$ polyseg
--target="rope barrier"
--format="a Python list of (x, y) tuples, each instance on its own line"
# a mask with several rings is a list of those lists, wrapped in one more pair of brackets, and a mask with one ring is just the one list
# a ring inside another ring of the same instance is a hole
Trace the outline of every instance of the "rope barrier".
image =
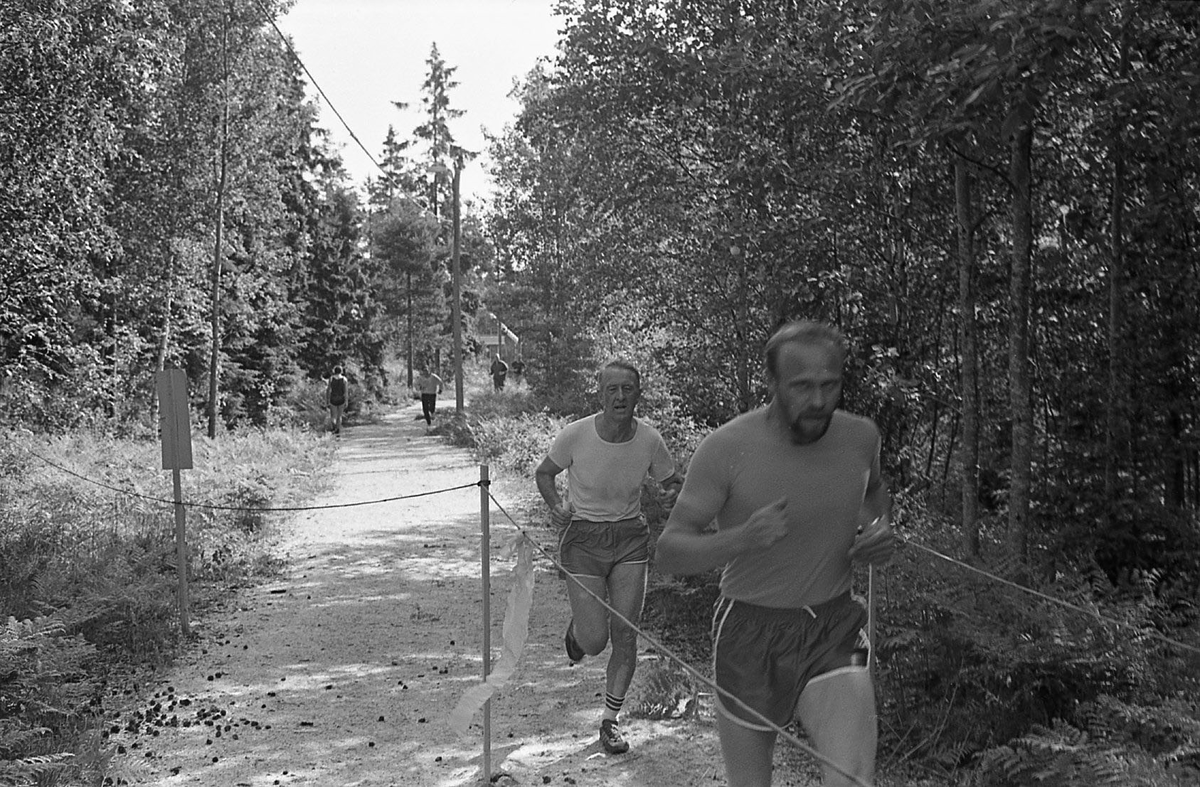
[[(899, 542), (901, 546), (911, 546), (930, 555), (982, 577), (1114, 626), (1139, 633), (1171, 646), (1199, 655), (1200, 648), (1169, 637), (1153, 630), (1146, 630), (1133, 624), (1107, 617), (1100, 613), (1027, 587), (956, 559), (911, 539), (901, 538)], [(298, 512), (357, 507), (401, 501), (477, 487), (490, 487), (490, 482), (478, 481), (452, 487), (379, 499), (338, 504), (303, 506), (258, 507), (228, 505), (200, 502), (182, 502), (183, 507), (209, 510), (268, 513), (275, 512)], [(176, 501), (144, 494), (133, 490), (122, 488), (88, 477), (64, 467), (28, 448), (15, 446), (21, 450), (53, 468), (97, 487), (164, 506), (176, 506)], [(509, 515), (489, 492), (489, 496), (505, 516), (527, 538), (532, 538)], [(538, 550), (548, 555), (539, 545)]]
[(1200, 655), (1200, 648), (1170, 638), (1156, 631), (1143, 629), (1133, 624), (1106, 617), (1100, 613), (1062, 599), (1058, 599), (1034, 589), (1026, 587), (946, 555), (929, 547), (904, 538), (900, 543), (907, 546), (911, 546), (975, 574), (1057, 605), (1094, 618), (1099, 621), (1121, 628), (1129, 629), (1158, 640), (1166, 644)]
[(615, 609), (597, 594), (581, 582), (544, 548), (508, 513), (500, 502), (489, 492), (488, 496), (500, 511), (528, 542), (551, 562), (555, 567), (597, 601), (612, 615), (628, 626), (660, 653), (683, 668), (687, 673), (725, 698), (732, 701), (759, 721), (773, 730), (785, 740), (860, 787), (872, 787), (863, 781), (754, 709), (733, 694), (720, 687), (711, 679), (701, 673), (651, 635), (646, 632)]
[[(180, 502), (185, 508), (256, 513), (313, 511), (356, 507), (386, 503), (429, 496), (481, 486), (479, 481), (452, 487), (378, 499), (338, 504), (299, 506), (239, 506), (199, 502)], [(178, 504), (174, 500), (156, 497), (93, 479), (64, 467), (27, 448), (17, 446), (22, 450), (53, 468), (87, 483), (110, 491), (162, 505), (173, 507)]]

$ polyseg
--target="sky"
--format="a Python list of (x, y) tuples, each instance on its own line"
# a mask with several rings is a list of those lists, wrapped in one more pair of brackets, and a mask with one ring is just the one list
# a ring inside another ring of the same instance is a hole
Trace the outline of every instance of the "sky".
[[(431, 46), (435, 43), (446, 66), (458, 68), (453, 77), (459, 84), (450, 93), (451, 106), (466, 113), (449, 124), (459, 146), (482, 154), (462, 171), (461, 187), (464, 198), (485, 198), (492, 188), (481, 165), (487, 151), (481, 125), (497, 135), (514, 118), (519, 105), (508, 97), (515, 79), (522, 79), (542, 56), (552, 57), (561, 20), (553, 15), (554, 0), (296, 0), (295, 5), (276, 21), (280, 29), (290, 37), (301, 60), (332, 105), (378, 162), (389, 124), (394, 126), (399, 138), (406, 139), (423, 119), (420, 114), (421, 86), (427, 75)], [(319, 125), (329, 131), (353, 180), (360, 184), (380, 173), (311, 83), (308, 90), (320, 108)], [(401, 112), (392, 101), (406, 102), (410, 108)]]

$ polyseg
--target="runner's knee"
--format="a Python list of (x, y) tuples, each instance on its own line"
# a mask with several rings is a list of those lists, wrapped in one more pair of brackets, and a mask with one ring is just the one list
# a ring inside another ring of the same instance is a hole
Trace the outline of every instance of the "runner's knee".
[(618, 619), (614, 618), (611, 623), (611, 638), (614, 649), (636, 649), (637, 637), (637, 630)]
[(580, 627), (576, 621), (575, 630), (576, 640), (585, 653), (592, 656), (596, 655), (603, 651), (607, 646), (608, 642), (608, 632), (600, 630), (593, 630), (586, 627)]

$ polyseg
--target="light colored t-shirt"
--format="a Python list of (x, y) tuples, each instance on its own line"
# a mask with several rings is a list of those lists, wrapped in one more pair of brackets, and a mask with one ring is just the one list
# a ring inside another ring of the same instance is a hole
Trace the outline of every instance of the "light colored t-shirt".
[(716, 521), (718, 529), (737, 528), (755, 511), (786, 496), (789, 533), (769, 549), (741, 555), (723, 567), (721, 590), (725, 596), (763, 606), (796, 608), (820, 603), (850, 589), (851, 565), (848, 553), (859, 528), (862, 505), (869, 485), (880, 482), (879, 450), (881, 437), (873, 420), (836, 410), (826, 435), (814, 443), (796, 446), (768, 417), (766, 407), (741, 415), (709, 434), (697, 447), (673, 513), (692, 521)]
[(442, 389), (443, 381), (436, 375), (431, 374), (419, 376), (414, 382), (414, 384), (420, 394), (436, 394)]
[(657, 482), (669, 478), (675, 470), (674, 462), (659, 432), (644, 421), (635, 418), (636, 428), (633, 438), (626, 442), (614, 443), (602, 440), (596, 430), (596, 414), (569, 423), (554, 439), (548, 455), (553, 463), (568, 472), (568, 499), (575, 509), (574, 518), (597, 522), (613, 522), (636, 517), (641, 513), (641, 490), (643, 481), (648, 474)]

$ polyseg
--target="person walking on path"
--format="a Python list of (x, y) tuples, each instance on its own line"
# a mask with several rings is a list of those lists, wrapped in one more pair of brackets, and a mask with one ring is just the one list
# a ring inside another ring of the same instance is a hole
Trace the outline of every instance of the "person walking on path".
[(499, 353), (496, 353), (489, 369), (493, 382), (495, 391), (498, 392), (504, 389), (509, 366), (501, 357)]
[(327, 386), (327, 402), (331, 417), (331, 429), (336, 434), (340, 434), (342, 419), (348, 399), (348, 380), (343, 374), (343, 368), (338, 364), (334, 369)]
[(873, 778), (877, 738), (874, 690), (866, 656), (866, 609), (850, 595), (852, 561), (879, 563), (889, 560), (895, 545), (890, 523), (891, 499), (880, 473), (880, 434), (873, 421), (838, 409), (848, 345), (840, 332), (825, 323), (802, 321), (784, 325), (769, 339), (764, 352), (770, 404), (735, 418), (708, 435), (696, 449), (685, 483), (656, 547), (658, 569), (669, 574), (692, 574), (723, 567), (713, 622), (714, 675), (718, 688), (718, 733), (730, 787), (768, 787), (777, 730), (761, 720), (783, 727), (798, 716), (818, 752), (855, 777), (856, 781), (823, 764), (825, 785), (869, 784)]
[(420, 375), (413, 383), (421, 398), (422, 415), (426, 421), (427, 425), (431, 425), (436, 408), (438, 395), (443, 391), (443, 380), (438, 376), (430, 372), (428, 366), (424, 366)]
[[(618, 729), (619, 715), (636, 668), (637, 631), (610, 614), (598, 597), (635, 625), (639, 622), (645, 595), (650, 542), (649, 529), (641, 511), (641, 490), (647, 474), (667, 490), (666, 509), (683, 482), (658, 430), (634, 416), (640, 393), (640, 374), (635, 366), (620, 360), (608, 363), (598, 374), (601, 411), (570, 423), (557, 435), (535, 474), (537, 488), (550, 509), (552, 522), (560, 530), (559, 559), (570, 576), (567, 585), (572, 617), (564, 638), (568, 658), (575, 664), (588, 655), (599, 655), (611, 640), (612, 646), (606, 672), (606, 691), (599, 736), (603, 749), (610, 754), (625, 753), (629, 746)], [(567, 470), (567, 497), (560, 496), (555, 477)]]

